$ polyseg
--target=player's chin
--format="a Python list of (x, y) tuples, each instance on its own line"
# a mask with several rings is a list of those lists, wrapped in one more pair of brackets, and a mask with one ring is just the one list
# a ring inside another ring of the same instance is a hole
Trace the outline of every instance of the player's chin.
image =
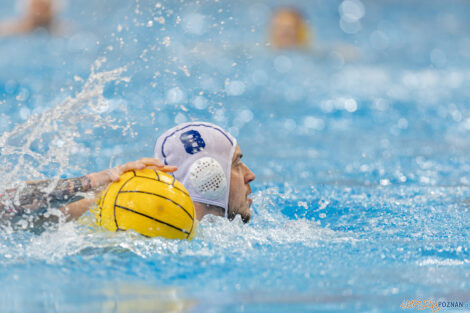
[(246, 206), (242, 213), (240, 213), (242, 220), (244, 223), (248, 223), (250, 221), (251, 217), (250, 207), (253, 201), (252, 199), (248, 198), (247, 199)]
[(250, 221), (251, 217), (251, 213), (248, 211), (247, 213), (241, 214), (240, 213), (242, 221), (246, 224), (247, 223)]
[(249, 222), (251, 218), (251, 214), (249, 210), (245, 211), (247, 212), (230, 213), (229, 212), (228, 218), (231, 222), (237, 215), (240, 215), (241, 218), (244, 223), (248, 223)]

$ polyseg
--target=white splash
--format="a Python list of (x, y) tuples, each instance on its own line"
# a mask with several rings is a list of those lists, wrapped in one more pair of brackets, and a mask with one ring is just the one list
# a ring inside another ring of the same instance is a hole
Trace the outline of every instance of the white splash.
[[(0, 138), (1, 153), (0, 158), (0, 170), (3, 177), (0, 190), (5, 188), (22, 179), (39, 179), (44, 178), (40, 170), (47, 170), (52, 166), (61, 170), (70, 169), (69, 158), (71, 151), (79, 149), (75, 139), (81, 136), (79, 126), (90, 124), (94, 128), (98, 127), (125, 128), (129, 126), (121, 126), (110, 117), (99, 113), (107, 102), (103, 95), (103, 91), (107, 83), (112, 82), (129, 81), (129, 78), (120, 77), (127, 68), (123, 67), (109, 71), (97, 72), (105, 59), (98, 59), (91, 69), (91, 73), (81, 90), (73, 97), (68, 97), (57, 105), (42, 113), (30, 116), (24, 123), (16, 125), (12, 131), (3, 133)], [(37, 146), (43, 147), (41, 152), (37, 152)]]

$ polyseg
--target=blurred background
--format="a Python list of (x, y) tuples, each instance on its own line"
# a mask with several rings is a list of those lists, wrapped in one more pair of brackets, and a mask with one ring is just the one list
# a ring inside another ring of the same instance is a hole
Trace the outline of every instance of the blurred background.
[[(403, 300), (469, 300), (469, 253), (470, 141), (470, 38), (469, 1), (383, 1), (355, 0), (333, 1), (250, 1), (206, 0), (194, 1), (104, 0), (96, 1), (0, 0), (0, 166), (3, 178), (2, 189), (23, 179), (79, 175), (153, 154), (154, 141), (162, 132), (178, 123), (201, 119), (221, 125), (238, 138), (246, 162), (256, 174), (253, 222), (248, 225), (202, 222), (200, 239), (180, 246), (166, 241), (149, 241), (123, 236), (110, 238), (86, 233), (77, 224), (37, 236), (26, 233), (5, 232), (0, 243), (1, 279), (16, 286), (0, 300), (16, 299), (11, 312), (34, 306), (47, 310), (78, 311), (86, 307), (87, 290), (75, 286), (74, 279), (87, 286), (100, 286), (92, 308), (108, 308), (106, 300), (122, 297), (129, 284), (138, 284), (139, 295), (173, 293), (181, 311), (209, 312), (281, 312), (295, 308), (297, 312), (328, 311), (397, 311)], [(20, 295), (39, 287), (44, 293), (29, 302)], [(70, 290), (64, 294), (54, 293), (55, 287)], [(19, 279), (28, 280), (27, 285), (14, 284)], [(164, 303), (161, 311), (173, 310)], [(160, 270), (174, 263), (168, 272)]]

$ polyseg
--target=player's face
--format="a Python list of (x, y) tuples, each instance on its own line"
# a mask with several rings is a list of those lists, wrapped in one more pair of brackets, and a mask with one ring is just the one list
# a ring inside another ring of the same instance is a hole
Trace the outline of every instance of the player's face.
[(250, 207), (253, 200), (247, 197), (251, 193), (251, 189), (249, 183), (255, 179), (254, 173), (241, 161), (242, 153), (240, 148), (237, 144), (232, 160), (231, 172), (230, 187), (228, 210), (228, 215), (229, 219), (233, 219), (237, 214), (241, 215), (242, 220), (246, 223), (251, 219)]
[(31, 0), (29, 3), (29, 11), (28, 13), (32, 19), (33, 19), (39, 23), (49, 23), (52, 18), (53, 15), (52, 4), (50, 0)]
[(273, 31), (274, 39), (276, 45), (282, 48), (286, 48), (293, 47), (298, 45), (298, 38), (301, 22), (298, 16), (292, 12), (288, 11), (282, 11), (277, 13), (273, 19), (272, 27)]

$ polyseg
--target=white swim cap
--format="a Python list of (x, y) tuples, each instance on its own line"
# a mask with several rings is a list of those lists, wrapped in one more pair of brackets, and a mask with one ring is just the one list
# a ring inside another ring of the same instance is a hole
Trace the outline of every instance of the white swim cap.
[(232, 158), (237, 144), (236, 139), (223, 129), (213, 124), (201, 122), (192, 122), (179, 125), (167, 131), (157, 139), (155, 147), (155, 157), (161, 160), (167, 165), (173, 165), (178, 167), (177, 171), (172, 175), (185, 186), (189, 193), (193, 201), (224, 207), (226, 216), (227, 215)]

